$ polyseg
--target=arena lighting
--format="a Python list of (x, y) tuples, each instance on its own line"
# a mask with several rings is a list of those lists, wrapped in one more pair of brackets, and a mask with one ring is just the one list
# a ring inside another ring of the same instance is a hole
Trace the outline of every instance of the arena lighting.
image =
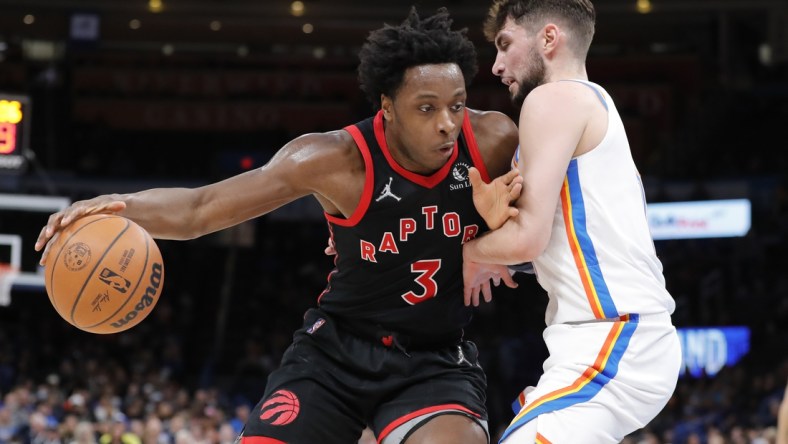
[(290, 11), (293, 16), (298, 17), (302, 16), (305, 12), (305, 6), (303, 2), (301, 1), (296, 0), (291, 3)]
[(652, 5), (650, 0), (637, 0), (636, 5), (636, 9), (638, 13), (645, 14), (650, 13), (652, 10)]
[(35, 16), (31, 14), (28, 14), (23, 17), (23, 22), (27, 25), (32, 25), (35, 21)]
[(743, 237), (749, 232), (751, 225), (751, 202), (747, 199), (698, 201), (665, 203), (653, 203), (648, 205), (647, 213), (650, 231), (654, 240), (737, 237)]
[(158, 13), (162, 11), (164, 7), (162, 0), (149, 0), (148, 7), (149, 11), (150, 11), (154, 13)]

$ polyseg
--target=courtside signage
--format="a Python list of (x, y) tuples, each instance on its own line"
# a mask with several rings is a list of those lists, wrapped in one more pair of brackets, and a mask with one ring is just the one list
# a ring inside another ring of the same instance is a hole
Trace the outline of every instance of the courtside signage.
[(653, 203), (648, 205), (648, 218), (650, 230), (654, 240), (702, 238), (735, 237), (745, 236), (751, 228), (751, 202), (747, 199), (725, 200), (701, 201), (666, 203)]
[(740, 326), (729, 327), (677, 328), (682, 350), (682, 369), (679, 376), (689, 376), (697, 378), (703, 376), (715, 376), (722, 368), (734, 366), (750, 349), (750, 331), (748, 327)]

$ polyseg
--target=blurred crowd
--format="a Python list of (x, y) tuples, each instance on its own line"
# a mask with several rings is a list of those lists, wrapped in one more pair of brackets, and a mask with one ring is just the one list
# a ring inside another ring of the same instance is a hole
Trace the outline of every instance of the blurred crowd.
[[(218, 236), (191, 242), (159, 242), (168, 268), (163, 295), (150, 317), (129, 331), (113, 335), (95, 335), (80, 331), (62, 320), (45, 301), (43, 291), (16, 291), (9, 307), (0, 307), (0, 443), (49, 444), (121, 444), (232, 443), (264, 388), (267, 375), (277, 364), (306, 308), (314, 304), (332, 264), (323, 253), (325, 230), (321, 224), (261, 219), (255, 225), (256, 242), (250, 248), (233, 244)], [(785, 233), (757, 236), (757, 228), (749, 239), (658, 242), (669, 287), (677, 300), (676, 325), (747, 325), (752, 330), (751, 352), (738, 364), (712, 377), (682, 377), (670, 403), (648, 427), (626, 438), (628, 444), (677, 443), (738, 443), (761, 444), (775, 443), (777, 412), (788, 378), (788, 277), (778, 272), (780, 251), (785, 251)], [(508, 405), (520, 389), (537, 381), (546, 352), (541, 336), (546, 298), (531, 275), (518, 274), (520, 289), (499, 291), (494, 302), (479, 308), (467, 335), (479, 344), (480, 361), (488, 373), (490, 422), (494, 440), (513, 417)], [(375, 442), (366, 435), (362, 442)]]

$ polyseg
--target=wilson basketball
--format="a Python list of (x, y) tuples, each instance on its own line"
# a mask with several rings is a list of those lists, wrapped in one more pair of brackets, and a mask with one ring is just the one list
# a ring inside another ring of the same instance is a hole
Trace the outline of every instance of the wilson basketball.
[(48, 251), (45, 266), (45, 287), (51, 303), (60, 316), (79, 329), (93, 333), (106, 334), (124, 331), (138, 324), (149, 315), (160, 297), (164, 278), (164, 269), (161, 254), (154, 240), (144, 229), (132, 221), (121, 216), (104, 214), (88, 216), (78, 219), (61, 231)]

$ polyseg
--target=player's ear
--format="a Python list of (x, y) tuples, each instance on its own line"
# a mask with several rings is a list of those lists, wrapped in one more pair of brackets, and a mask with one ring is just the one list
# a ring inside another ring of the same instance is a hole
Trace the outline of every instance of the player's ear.
[(560, 37), (561, 31), (557, 25), (553, 23), (548, 23), (542, 30), (541, 38), (542, 37), (541, 43), (543, 44), (543, 48), (539, 48), (546, 54), (548, 54), (555, 50)]
[(393, 102), (391, 98), (384, 94), (381, 94), (381, 108), (383, 111), (384, 119), (387, 121), (391, 121), (393, 114)]

